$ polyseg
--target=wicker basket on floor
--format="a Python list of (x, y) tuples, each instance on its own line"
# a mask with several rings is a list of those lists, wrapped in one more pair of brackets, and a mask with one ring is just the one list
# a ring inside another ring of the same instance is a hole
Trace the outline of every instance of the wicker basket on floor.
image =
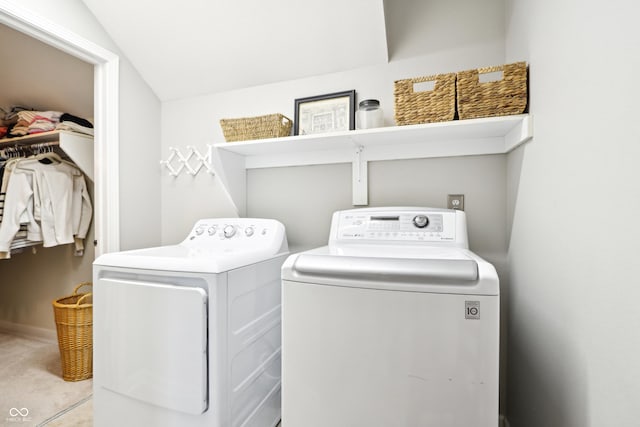
[(284, 115), (278, 113), (267, 115), (247, 118), (225, 119), (220, 119), (220, 124), (227, 142), (241, 141), (259, 139), (271, 138), (289, 136), (291, 132), (292, 125), (292, 121)]
[[(525, 62), (519, 62), (510, 64), (457, 72), (457, 105), (459, 118), (464, 119), (510, 115), (523, 113), (527, 105), (527, 66)], [(503, 72), (502, 79), (493, 81), (480, 82), (480, 74), (499, 72)]]
[[(455, 73), (449, 73), (394, 81), (395, 119), (397, 125), (406, 125), (447, 121), (453, 120), (455, 116), (455, 93), (456, 77)], [(435, 81), (433, 90), (416, 91), (414, 85), (431, 81)]]
[(53, 307), (62, 366), (63, 380), (68, 381), (78, 381), (87, 379), (92, 377), (92, 314), (93, 310), (92, 299), (92, 293), (77, 293), (82, 286), (92, 286), (91, 282), (82, 282), (74, 288), (73, 295), (54, 300)]

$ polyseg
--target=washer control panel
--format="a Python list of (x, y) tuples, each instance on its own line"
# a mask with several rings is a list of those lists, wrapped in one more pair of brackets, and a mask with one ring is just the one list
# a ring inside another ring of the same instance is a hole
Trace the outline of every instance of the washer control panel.
[(456, 239), (456, 213), (452, 211), (442, 210), (427, 211), (419, 210), (412, 211), (406, 210), (396, 212), (387, 210), (376, 211), (372, 209), (358, 209), (338, 212), (337, 220), (337, 240), (388, 241), (412, 241), (449, 242)]

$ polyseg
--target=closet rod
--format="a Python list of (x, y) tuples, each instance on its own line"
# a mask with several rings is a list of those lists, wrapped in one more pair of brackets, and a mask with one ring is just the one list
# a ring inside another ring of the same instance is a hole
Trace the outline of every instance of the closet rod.
[(94, 150), (93, 137), (82, 133), (60, 130), (37, 133), (19, 137), (0, 139), (0, 149), (7, 147), (30, 145), (52, 142), (57, 144), (60, 148), (82, 171), (92, 182), (94, 178)]

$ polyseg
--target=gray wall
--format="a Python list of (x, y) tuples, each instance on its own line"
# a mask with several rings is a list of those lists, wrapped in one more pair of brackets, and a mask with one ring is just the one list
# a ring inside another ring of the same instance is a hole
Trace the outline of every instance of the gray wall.
[[(52, 110), (65, 112), (91, 120), (94, 116), (93, 93), (93, 85), (94, 71), (93, 66), (62, 51), (54, 49), (42, 42), (4, 25), (0, 25), (0, 56), (3, 60), (0, 69), (0, 106), (6, 110), (15, 105), (42, 110)], [(46, 66), (46, 72), (42, 71)]]
[[(369, 166), (369, 206), (423, 206), (445, 208), (447, 194), (465, 194), (465, 209), (468, 216), (470, 244), (474, 250), (488, 258), (501, 258), (506, 254), (506, 186), (506, 158), (500, 155), (371, 162)], [(351, 164), (346, 164), (319, 166), (258, 169), (248, 171), (247, 216), (276, 218), (287, 225), (287, 234), (290, 245), (296, 248), (310, 248), (327, 244), (331, 214), (337, 210), (353, 208), (351, 201)]]
[(508, 156), (510, 231), (509, 254), (510, 276), (507, 415), (513, 427), (564, 427), (637, 426), (640, 394), (640, 333), (640, 311), (636, 305), (640, 299), (639, 224), (640, 199), (639, 195), (640, 126), (636, 101), (640, 90), (637, 75), (640, 70), (638, 4), (631, 1), (587, 2), (510, 0), (508, 9), (507, 60), (526, 59), (530, 64), (531, 111), (534, 117), (534, 141)]
[[(40, 334), (37, 330), (55, 330), (55, 325), (52, 306), (52, 300), (73, 294), (74, 287), (80, 283), (91, 280), (94, 251), (92, 243), (94, 236), (92, 227), (86, 239), (86, 250), (82, 257), (73, 256), (73, 245), (66, 245), (49, 248), (37, 247), (35, 254), (30, 247), (18, 254), (13, 254), (11, 259), (0, 260), (0, 326), (20, 332), (34, 332), (35, 336)], [(86, 291), (91, 288), (84, 287), (81, 291)]]

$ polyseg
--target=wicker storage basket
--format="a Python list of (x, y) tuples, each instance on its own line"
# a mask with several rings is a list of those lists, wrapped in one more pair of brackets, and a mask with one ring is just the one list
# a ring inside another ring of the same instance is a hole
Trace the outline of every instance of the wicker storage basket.
[(227, 142), (241, 141), (257, 139), (280, 137), (289, 136), (291, 131), (292, 121), (282, 114), (270, 114), (256, 117), (229, 119), (221, 119), (220, 124)]
[[(406, 125), (453, 120), (455, 115), (455, 87), (456, 77), (455, 73), (449, 73), (395, 81), (394, 86), (395, 108), (395, 120), (397, 125)], [(436, 81), (433, 90), (425, 91), (415, 91), (414, 86), (417, 83), (429, 82)]]
[[(525, 62), (519, 62), (510, 64), (457, 72), (457, 105), (459, 118), (463, 119), (521, 114), (525, 111), (527, 104), (527, 66)], [(503, 71), (503, 78), (495, 81), (480, 82), (479, 74), (496, 72)]]
[(54, 300), (53, 307), (62, 366), (63, 380), (68, 381), (79, 381), (92, 377), (92, 313), (93, 309), (92, 302), (92, 293), (77, 293), (82, 286), (91, 286), (91, 282), (82, 282), (74, 288), (73, 295)]

